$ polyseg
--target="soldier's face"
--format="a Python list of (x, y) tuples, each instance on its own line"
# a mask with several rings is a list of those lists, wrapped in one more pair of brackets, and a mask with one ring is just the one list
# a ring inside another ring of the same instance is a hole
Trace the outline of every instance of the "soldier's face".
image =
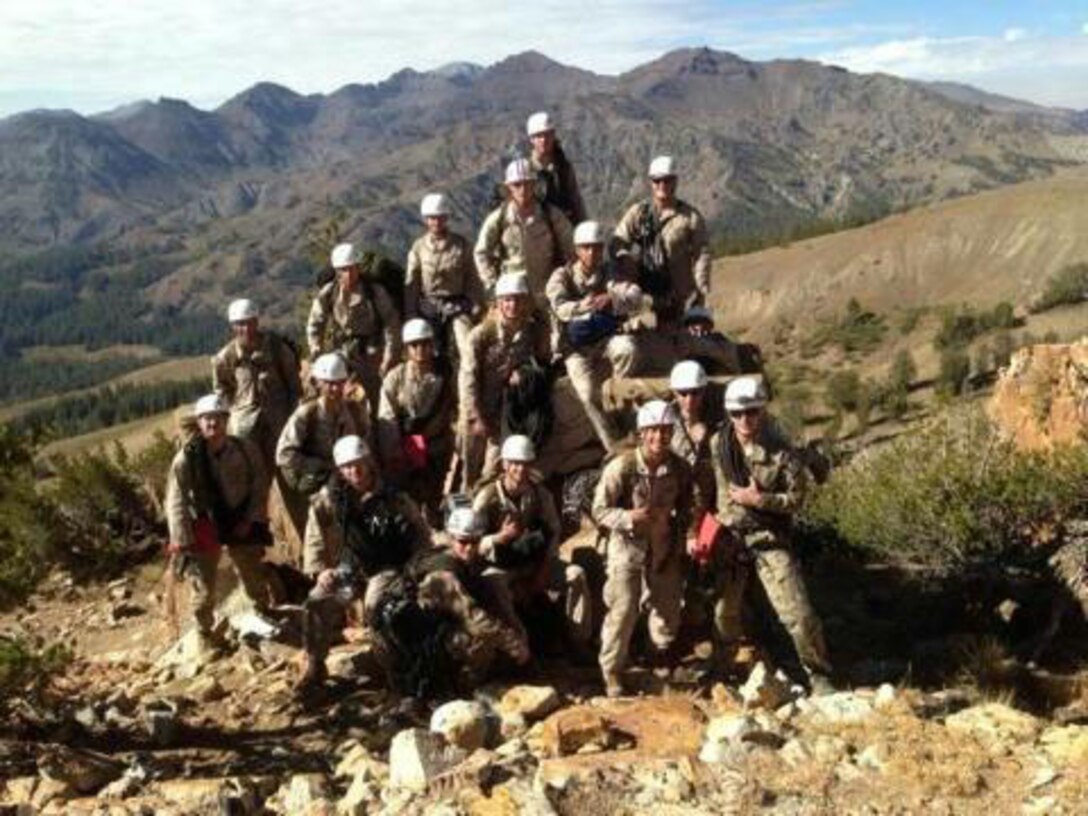
[(355, 287), (359, 279), (360, 269), (359, 265), (351, 265), (353, 266), (343, 267), (337, 270), (337, 275), (340, 287), (344, 289), (351, 289)]
[(250, 348), (255, 347), (258, 333), (258, 318), (252, 318), (247, 320), (239, 321), (232, 323), (232, 330), (235, 337), (244, 348)]
[(517, 321), (524, 315), (526, 299), (522, 296), (518, 295), (511, 295), (497, 298), (497, 303), (500, 315), (505, 321)]
[(689, 390), (674, 391), (677, 404), (680, 410), (685, 417), (693, 416), (697, 417), (701, 414), (701, 410), (704, 393), (704, 389), (693, 389)]
[(529, 138), (532, 145), (534, 154), (538, 157), (547, 157), (551, 155), (555, 145), (555, 135), (554, 131), (548, 130), (534, 135)]
[(708, 335), (712, 332), (713, 325), (705, 321), (696, 321), (687, 325), (687, 331), (691, 336), (698, 337), (703, 337)]
[(508, 183), (507, 186), (512, 200), (518, 208), (527, 208), (533, 199), (533, 188), (534, 186), (532, 181), (523, 181), (519, 182)]
[(670, 176), (666, 177), (656, 178), (650, 180), (654, 201), (661, 204), (671, 203), (675, 195), (677, 184), (677, 180), (675, 176)]
[(645, 428), (641, 431), (642, 445), (646, 454), (652, 458), (657, 459), (662, 458), (669, 448), (671, 441), (673, 429), (671, 425), (658, 425)]
[(754, 407), (745, 409), (729, 411), (730, 420), (737, 435), (741, 440), (748, 440), (754, 438), (763, 423), (764, 411), (763, 407)]
[(409, 343), (406, 347), (408, 359), (414, 362), (419, 363), (431, 360), (434, 355), (434, 345), (432, 341), (427, 340), (417, 342)]
[(580, 244), (575, 247), (575, 252), (578, 259), (582, 266), (588, 270), (595, 270), (600, 264), (603, 257), (603, 246), (600, 244)]
[(361, 493), (365, 493), (371, 488), (373, 479), (370, 469), (365, 459), (359, 459), (339, 466), (338, 471), (345, 482)]
[(334, 381), (318, 380), (318, 390), (322, 397), (334, 402), (339, 401), (343, 397), (345, 385), (345, 381)]
[(197, 423), (202, 436), (206, 440), (213, 443), (217, 442), (225, 438), (226, 432), (228, 415), (221, 413), (208, 413), (200, 415), (197, 419)]
[(473, 538), (469, 538), (451, 537), (453, 552), (458, 559), (467, 562), (471, 562), (477, 557), (479, 549), (479, 539)]
[(524, 462), (510, 461), (504, 461), (503, 466), (505, 479), (508, 487), (515, 490), (520, 489), (528, 483), (529, 473), (529, 464)]
[(447, 232), (448, 220), (447, 216), (442, 215), (440, 216), (426, 216), (425, 223), (428, 233), (437, 236), (443, 235)]

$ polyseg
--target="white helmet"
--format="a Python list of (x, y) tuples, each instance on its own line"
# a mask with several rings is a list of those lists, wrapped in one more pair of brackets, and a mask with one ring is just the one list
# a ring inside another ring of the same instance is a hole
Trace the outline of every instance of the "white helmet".
[(471, 507), (456, 507), (450, 512), (446, 525), (446, 532), (452, 537), (462, 539), (473, 539), (481, 537), (484, 533), (484, 524), (479, 514)]
[(354, 245), (350, 243), (341, 243), (334, 247), (331, 253), (330, 261), (333, 269), (339, 269), (355, 265), (361, 263), (361, 255)]
[(535, 112), (528, 118), (526, 130), (529, 137), (548, 131), (554, 131), (554, 127), (547, 112)]
[(605, 244), (605, 233), (599, 222), (593, 221), (583, 221), (576, 226), (573, 235), (573, 245), (601, 244)]
[(321, 355), (314, 363), (310, 372), (311, 376), (315, 379), (328, 382), (341, 382), (348, 378), (347, 366), (343, 357), (340, 353), (334, 352)]
[(432, 326), (427, 320), (420, 318), (414, 318), (407, 321), (402, 328), (402, 343), (407, 344), (434, 339), (434, 334)]
[(236, 299), (229, 304), (227, 315), (229, 323), (241, 322), (259, 317), (259, 311), (257, 306), (251, 299)]
[(623, 281), (609, 282), (608, 290), (612, 300), (612, 307), (615, 314), (624, 317), (636, 314), (642, 311), (644, 303), (641, 287), (634, 283)]
[(678, 363), (672, 369), (670, 377), (670, 388), (674, 391), (687, 391), (704, 388), (707, 384), (707, 376), (704, 369), (697, 361), (686, 360)]
[(494, 291), (495, 297), (513, 296), (522, 295), (526, 296), (530, 294), (527, 274), (518, 272), (513, 272), (500, 275), (495, 285)]
[(637, 427), (640, 431), (647, 428), (662, 426), (673, 426), (677, 417), (670, 403), (660, 400), (651, 400), (640, 407), (637, 414)]
[(683, 316), (683, 324), (688, 325), (692, 323), (703, 322), (707, 322), (713, 325), (714, 321), (713, 313), (709, 307), (701, 305), (693, 305), (687, 309)]
[(421, 216), (425, 218), (427, 217), (450, 216), (450, 209), (448, 201), (445, 195), (441, 193), (429, 193), (423, 197), (420, 208)]
[(535, 176), (530, 163), (527, 159), (521, 158), (511, 161), (507, 166), (505, 171), (504, 184), (510, 184), (531, 181), (535, 181)]
[(651, 179), (657, 179), (671, 177), (675, 177), (677, 174), (675, 160), (670, 156), (658, 156), (652, 160), (649, 167), (648, 174)]
[(739, 376), (728, 383), (724, 398), (724, 406), (727, 411), (736, 411), (765, 406), (767, 399), (767, 395), (762, 380), (756, 376)]
[(504, 461), (532, 463), (536, 458), (535, 446), (529, 437), (522, 435), (511, 435), (505, 439), (502, 445), (500, 458)]
[(333, 459), (336, 466), (340, 467), (362, 459), (368, 459), (371, 455), (370, 449), (362, 438), (356, 435), (350, 435), (338, 439), (333, 448)]
[(218, 394), (213, 393), (204, 396), (197, 400), (194, 407), (194, 416), (198, 417), (208, 414), (230, 414), (230, 405), (223, 397)]

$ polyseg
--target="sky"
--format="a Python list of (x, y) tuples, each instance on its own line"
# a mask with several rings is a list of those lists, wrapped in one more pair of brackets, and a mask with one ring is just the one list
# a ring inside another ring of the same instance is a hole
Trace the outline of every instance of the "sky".
[(723, 2), (719, 0), (534, 0), (517, 4), (487, 0), (29, 0), (1, 0), (0, 5), (0, 116), (35, 108), (69, 108), (88, 115), (142, 99), (181, 98), (208, 110), (257, 82), (273, 81), (303, 93), (329, 93), (350, 82), (376, 82), (405, 67), (426, 71), (457, 60), (487, 65), (531, 48), (564, 63), (607, 74), (621, 73), (675, 48), (704, 45), (755, 60), (802, 58), (839, 65), (857, 72), (884, 72), (911, 78), (955, 81), (1041, 104), (1088, 109), (1088, 0), (1056, 0), (969, 2), (846, 0)]

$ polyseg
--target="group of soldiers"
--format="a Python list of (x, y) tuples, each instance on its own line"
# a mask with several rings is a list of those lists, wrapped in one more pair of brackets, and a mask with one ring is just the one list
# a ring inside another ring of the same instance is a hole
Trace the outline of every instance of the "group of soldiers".
[[(195, 429), (172, 462), (166, 493), (171, 552), (192, 585), (198, 635), (215, 649), (216, 573), (224, 549), (247, 592), (262, 609), (271, 605), (264, 552), (273, 539), (268, 522), (269, 493), (274, 485), (302, 541), (301, 570), (311, 583), (301, 610), (305, 664), (297, 685), (301, 695), (320, 690), (326, 679), (325, 656), (353, 615), (371, 631), (392, 683), (413, 696), (438, 693), (451, 683), (473, 684), (499, 665), (525, 666), (543, 649), (592, 660), (595, 650), (607, 695), (622, 695), (639, 617), (647, 612), (648, 662), (660, 671), (676, 666), (683, 611), (709, 602), (714, 644), (711, 669), (727, 674), (745, 633), (743, 614), (748, 579), (755, 575), (795, 650), (797, 682), (819, 692), (831, 670), (820, 623), (808, 599), (793, 547), (793, 517), (805, 495), (809, 475), (803, 458), (767, 411), (768, 394), (761, 376), (740, 374), (739, 348), (716, 330), (706, 302), (711, 280), (706, 226), (699, 211), (678, 198), (675, 159), (659, 155), (649, 165), (650, 196), (627, 209), (611, 236), (586, 214), (575, 173), (545, 112), (527, 120), (531, 154), (505, 167), (505, 199), (485, 219), (474, 247), (450, 228), (451, 205), (443, 193), (427, 194), (420, 205), (425, 231), (408, 252), (402, 305), (364, 270), (358, 248), (344, 242), (331, 251), (333, 278), (315, 294), (306, 328), (310, 359), (302, 362), (291, 341), (261, 325), (258, 307), (246, 298), (228, 305), (233, 337), (212, 361), (214, 391), (195, 403)], [(599, 445), (601, 465), (588, 514), (596, 528), (604, 575), (603, 592), (563, 548), (564, 530), (547, 476), (534, 466), (552, 431), (554, 386), (564, 372)], [(668, 376), (669, 399), (646, 399), (629, 418), (605, 409), (601, 392), (606, 379)], [(719, 409), (708, 373), (730, 375)], [(712, 590), (696, 596), (696, 582)]]

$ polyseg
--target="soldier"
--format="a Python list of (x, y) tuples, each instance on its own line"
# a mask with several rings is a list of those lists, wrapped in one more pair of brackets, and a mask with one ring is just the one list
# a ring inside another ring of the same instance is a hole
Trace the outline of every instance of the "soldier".
[(431, 533), (414, 503), (404, 494), (383, 484), (369, 446), (358, 435), (348, 435), (337, 440), (332, 454), (338, 475), (315, 495), (311, 502), (305, 541), (304, 571), (315, 579), (315, 584), (303, 607), (303, 634), (306, 664), (298, 686), (299, 692), (306, 692), (323, 683), (326, 673), (324, 663), (337, 621), (341, 621), (344, 607), (360, 596), (364, 599), (364, 622), (372, 624), (372, 615), (383, 593), (412, 556), (431, 545)]
[(220, 396), (211, 393), (197, 401), (195, 410), (198, 432), (173, 459), (168, 476), (165, 506), (170, 535), (169, 551), (179, 574), (188, 576), (193, 594), (193, 611), (199, 636), (205, 648), (218, 643), (213, 633), (217, 572), (222, 546), (226, 547), (232, 564), (246, 592), (261, 610), (267, 605), (269, 588), (266, 568), (262, 561), (264, 547), (271, 543), (266, 514), (267, 500), (270, 483), (261, 453), (253, 442), (226, 433), (230, 408)]
[(319, 395), (299, 405), (289, 418), (281, 433), (276, 452), (276, 464), (288, 488), (285, 503), (300, 537), (305, 527), (308, 499), (322, 487), (333, 473), (333, 446), (339, 437), (355, 434), (369, 440), (371, 436), (371, 427), (366, 409), (359, 403), (347, 398), (344, 394), (348, 376), (347, 366), (339, 352), (320, 356), (313, 364), (310, 374)]
[(676, 197), (677, 175), (675, 162), (671, 156), (659, 156), (652, 161), (649, 168), (652, 197), (629, 207), (614, 232), (613, 251), (616, 257), (627, 257), (637, 265), (638, 280), (644, 292), (652, 297), (659, 329), (674, 331), (678, 329), (685, 309), (691, 305), (702, 304), (709, 294), (711, 263), (706, 225), (698, 210)]
[(741, 365), (737, 345), (720, 332), (715, 331), (713, 313), (709, 308), (703, 305), (695, 305), (688, 308), (683, 317), (683, 332), (677, 336), (677, 354), (684, 359), (696, 360), (711, 374), (732, 374), (741, 373)]
[(448, 229), (450, 210), (446, 197), (438, 192), (423, 197), (420, 211), (426, 226), (426, 233), (415, 241), (408, 254), (406, 269), (405, 296), (405, 312), (407, 317), (423, 316), (435, 327), (443, 351), (454, 349), (457, 360), (464, 357), (469, 331), (484, 306), (484, 296), (469, 243), (464, 237)]
[(560, 210), (573, 225), (586, 220), (586, 212), (573, 166), (569, 161), (556, 135), (554, 127), (547, 112), (537, 112), (528, 117), (527, 132), (532, 148), (529, 160), (536, 175), (536, 195), (539, 202), (549, 204)]
[(353, 378), (363, 385), (373, 414), (377, 411), (381, 380), (399, 358), (400, 319), (391, 299), (384, 287), (362, 277), (361, 255), (353, 244), (341, 243), (331, 251), (331, 264), (337, 277), (321, 288), (313, 301), (306, 328), (311, 357), (337, 351), (343, 355)]
[(671, 442), (671, 449), (692, 467), (693, 477), (700, 486), (700, 493), (705, 497), (712, 497), (716, 489), (713, 469), (710, 459), (710, 440), (715, 427), (707, 415), (705, 400), (708, 381), (706, 373), (698, 361), (684, 360), (674, 366), (670, 375), (670, 388), (673, 394), (677, 417)]
[(507, 389), (515, 385), (527, 366), (546, 366), (550, 354), (547, 329), (532, 311), (527, 278), (524, 274), (506, 273), (495, 284), (496, 311), (470, 333), (467, 355), (459, 371), (460, 418), (463, 425), (463, 439), (466, 445), (465, 466), (465, 490), (471, 490), (481, 472), (491, 472), (497, 462)]
[(579, 224), (573, 235), (577, 260), (553, 271), (547, 286), (547, 295), (553, 312), (559, 324), (560, 337), (559, 348), (566, 353), (565, 367), (572, 384), (600, 441), (607, 451), (613, 451), (621, 435), (604, 412), (601, 402), (601, 388), (604, 380), (611, 376), (625, 376), (634, 366), (637, 349), (633, 335), (618, 333), (625, 315), (617, 313), (610, 288), (617, 280), (610, 265), (604, 263), (604, 231), (597, 222), (587, 221)]
[(266, 470), (271, 471), (274, 466), (275, 449), (282, 427), (296, 406), (301, 394), (298, 357), (291, 345), (277, 333), (259, 328), (259, 311), (253, 300), (237, 299), (228, 306), (228, 317), (234, 337), (212, 359), (213, 388), (231, 407), (229, 432), (233, 435), (252, 440), (262, 453)]
[(577, 647), (587, 646), (592, 637), (592, 609), (586, 576), (582, 567), (561, 561), (559, 554), (561, 524), (552, 496), (539, 474), (531, 469), (537, 455), (532, 441), (524, 435), (511, 435), (504, 440), (501, 451), (501, 475), (478, 488), (472, 506), (481, 519), (485, 532), (481, 545), (482, 556), (506, 574), (514, 602), (529, 606), (545, 592), (559, 600), (563, 607), (569, 636)]
[(552, 270), (573, 258), (572, 225), (563, 213), (551, 204), (538, 202), (534, 193), (535, 177), (530, 161), (518, 158), (508, 165), (505, 172), (505, 184), (510, 199), (491, 212), (484, 221), (475, 248), (475, 261), (481, 280), (490, 290), (502, 273), (522, 272), (526, 275), (535, 307), (546, 312), (545, 287)]
[(425, 319), (413, 318), (404, 324), (402, 339), (407, 359), (393, 368), (383, 382), (378, 418), (379, 449), (385, 472), (392, 481), (405, 489), (436, 518), (454, 448), (453, 420), (456, 409), (456, 391), (452, 373), (445, 359), (436, 359), (433, 328)]
[(627, 664), (629, 644), (638, 616), (645, 586), (649, 609), (649, 637), (655, 649), (654, 662), (662, 666), (667, 660), (679, 629), (685, 566), (685, 538), (690, 532), (693, 509), (700, 507), (700, 497), (694, 496), (691, 466), (669, 449), (676, 418), (671, 405), (656, 399), (640, 407), (637, 417), (639, 444), (635, 450), (623, 452), (606, 465), (596, 489), (592, 511), (595, 522), (608, 533), (606, 579), (603, 596), (607, 611), (602, 630), (600, 661), (606, 692), (611, 698), (623, 694), (622, 673)]
[(724, 403), (730, 422), (712, 438), (711, 451), (717, 486), (718, 519), (739, 545), (737, 560), (741, 568), (726, 571), (715, 611), (716, 644), (724, 661), (743, 633), (741, 610), (745, 584), (752, 566), (781, 624), (790, 635), (812, 691), (819, 693), (831, 688), (827, 677), (831, 667), (820, 621), (810, 603), (798, 561), (792, 549), (793, 517), (803, 502), (807, 483), (807, 469), (793, 446), (766, 411), (767, 394), (759, 377), (741, 376), (728, 383)]

